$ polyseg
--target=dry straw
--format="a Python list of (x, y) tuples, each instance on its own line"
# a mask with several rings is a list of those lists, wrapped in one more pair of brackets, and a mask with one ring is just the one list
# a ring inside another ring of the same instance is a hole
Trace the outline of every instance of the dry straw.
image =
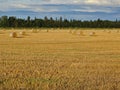
[(83, 31), (81, 31), (77, 34), (83, 36), (84, 35)]
[(39, 30), (41, 29), (37, 29), (37, 32), (41, 31)]
[(74, 29), (73, 34), (76, 34), (77, 31), (75, 30)]
[(46, 32), (49, 32), (49, 30), (46, 30)]
[(72, 30), (69, 30), (69, 33), (72, 33)]
[(37, 33), (39, 31), (32, 29), (31, 32), (33, 33)]
[(15, 38), (17, 37), (17, 33), (16, 32), (12, 32), (11, 34), (10, 32), (10, 37)]
[(95, 36), (97, 34), (94, 32), (90, 32), (89, 35), (91, 36)]
[(119, 30), (115, 31), (118, 33), (119, 33)]
[(111, 31), (108, 31), (108, 33), (111, 33)]
[(21, 31), (20, 34), (21, 35), (25, 35), (26, 34), (25, 31)]
[(6, 31), (6, 29), (3, 29), (3, 31)]

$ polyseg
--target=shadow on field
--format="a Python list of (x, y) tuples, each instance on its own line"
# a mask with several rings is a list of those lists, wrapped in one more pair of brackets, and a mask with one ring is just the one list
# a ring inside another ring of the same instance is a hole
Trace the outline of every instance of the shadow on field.
[(100, 35), (98, 35), (89, 35), (92, 37), (96, 37)]
[(19, 36), (17, 37), (15, 38), (24, 38), (26, 37)]
[(31, 36), (29, 34), (25, 34), (24, 36)]
[(2, 32), (0, 32), (0, 34), (5, 34)]

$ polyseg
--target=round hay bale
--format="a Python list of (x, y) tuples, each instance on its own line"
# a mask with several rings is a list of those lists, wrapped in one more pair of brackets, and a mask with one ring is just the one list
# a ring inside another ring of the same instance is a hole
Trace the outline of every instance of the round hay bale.
[(37, 32), (41, 31), (39, 30), (41, 29), (37, 29)]
[(81, 31), (77, 34), (80, 35), (84, 35), (83, 31)]
[(75, 31), (77, 30), (73, 31), (73, 34), (76, 34), (77, 31)]
[(35, 31), (33, 30), (32, 28), (31, 32)]
[(10, 32), (10, 37), (15, 38), (17, 37), (17, 33), (16, 32), (12, 32), (11, 34)]
[(25, 35), (26, 34), (25, 31), (21, 31), (20, 34), (21, 35)]
[(49, 32), (49, 30), (46, 30), (46, 32)]
[(117, 30), (116, 33), (119, 33), (119, 30)]
[(111, 31), (108, 31), (108, 33), (111, 33)]
[(11, 29), (14, 30), (14, 28)]
[(30, 31), (33, 33), (37, 33), (39, 31), (35, 30)]
[(72, 30), (69, 30), (69, 33), (72, 33)]
[(89, 35), (91, 36), (95, 36), (95, 32), (90, 32)]
[(6, 29), (3, 29), (3, 31), (6, 31)]

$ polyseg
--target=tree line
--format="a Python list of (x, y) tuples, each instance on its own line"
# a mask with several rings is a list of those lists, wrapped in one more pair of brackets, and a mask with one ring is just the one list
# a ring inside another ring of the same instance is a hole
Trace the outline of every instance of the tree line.
[(36, 18), (32, 19), (31, 18), (29, 15), (26, 19), (21, 18), (17, 18), (14, 16), (9, 16), (11, 17), (5, 16), (1, 16), (0, 19), (0, 27), (7, 28), (11, 27), (14, 28), (120, 28), (120, 20), (115, 19), (117, 20), (113, 21), (107, 20), (101, 20), (101, 19), (85, 21), (72, 19), (71, 20), (65, 19), (62, 18), (62, 17), (54, 19), (52, 17), (48, 18), (49, 17), (45, 16), (44, 19), (34, 17)]

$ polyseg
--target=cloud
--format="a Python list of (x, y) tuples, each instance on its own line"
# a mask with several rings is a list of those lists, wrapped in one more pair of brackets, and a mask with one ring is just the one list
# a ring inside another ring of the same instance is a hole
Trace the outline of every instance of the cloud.
[(39, 4), (32, 4), (28, 6), (29, 8), (30, 9), (37, 12), (45, 12), (60, 11), (73, 11), (88, 12), (100, 12), (113, 13), (118, 12), (120, 9), (119, 7), (114, 7), (106, 6), (102, 6), (102, 7), (98, 5), (87, 5), (83, 4), (85, 5), (79, 4), (41, 4), (43, 5)]
[(101, 5), (105, 5), (111, 3), (106, 0), (86, 0), (85, 2), (86, 4), (90, 4)]
[(116, 0), (85, 0), (84, 3), (90, 5), (96, 5), (107, 6), (111, 6), (120, 5), (120, 1)]
[[(13, 3), (5, 6), (4, 4), (4, 6), (0, 8), (2, 12), (3, 8), (4, 8), (4, 10), (6, 9), (8, 11), (13, 10), (11, 11), (18, 10), (26, 10), (38, 12), (46, 12), (61, 11), (73, 11), (88, 12), (102, 12), (111, 13), (118, 12), (120, 8), (118, 7), (107, 6), (93, 5), (92, 2), (95, 0), (91, 0), (91, 2), (88, 2), (92, 4), (89, 4), (85, 3), (87, 4), (73, 4), (75, 3), (71, 4), (38, 4), (40, 3), (36, 4), (25, 4), (21, 3), (15, 4)], [(94, 3), (98, 3), (97, 1), (95, 2)]]
[[(104, 13), (104, 16), (107, 12), (108, 14), (106, 15), (110, 15), (114, 14), (114, 16), (117, 12), (117, 16), (120, 15), (120, 0), (0, 0), (0, 11), (30, 11), (40, 13), (44, 13), (42, 12), (48, 13), (50, 13), (46, 15), (50, 15), (49, 16), (56, 13), (61, 15), (65, 13), (66, 14), (72, 17), (74, 16), (75, 17), (79, 17), (76, 15), (81, 15), (80, 13), (84, 12), (84, 15), (84, 16), (88, 17), (89, 16), (91, 17), (91, 12), (92, 13)], [(96, 15), (99, 17), (101, 17), (98, 14)], [(90, 15), (85, 15), (85, 14), (90, 14)], [(55, 13), (52, 13), (53, 12)]]
[(29, 5), (23, 4), (12, 4), (11, 6), (15, 8), (22, 8), (26, 9), (29, 8)]
[(120, 0), (0, 0), (1, 5), (4, 4), (9, 4), (7, 3), (12, 4), (12, 3), (16, 4), (20, 3), (27, 4), (79, 4), (94, 5), (103, 5), (101, 6), (105, 5), (112, 6), (120, 5)]

